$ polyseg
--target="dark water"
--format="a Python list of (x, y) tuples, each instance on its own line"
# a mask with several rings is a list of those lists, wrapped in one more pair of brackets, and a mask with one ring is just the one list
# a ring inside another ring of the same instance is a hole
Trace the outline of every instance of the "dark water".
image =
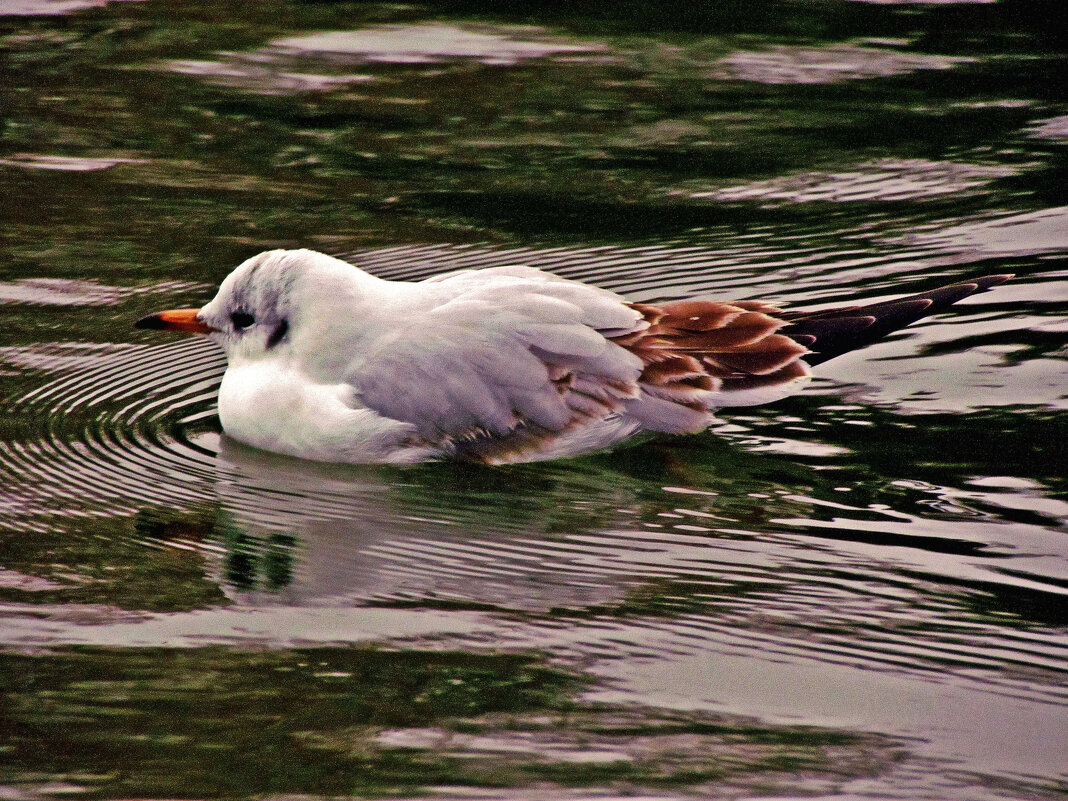
[[(383, 796), (514, 799), (772, 797), (962, 799), (1063, 797), (1068, 788), (1068, 220), (1064, 35), (1053, 2), (551, 3), (519, 12), (506, 2), (336, 3), (59, 2), (0, 0), (0, 227), (0, 796), (6, 799)], [(265, 248), (303, 245), (346, 256), (385, 278), (418, 278), (460, 266), (533, 264), (645, 299), (703, 295), (807, 305), (891, 296), (986, 272), (1017, 272), (1016, 280), (863, 351), (826, 363), (806, 393), (769, 406), (726, 412), (714, 431), (565, 462), (514, 466), (333, 467), (274, 457), (220, 439), (213, 403), (224, 360), (210, 343), (133, 331), (132, 320), (159, 308), (204, 303), (233, 265)]]

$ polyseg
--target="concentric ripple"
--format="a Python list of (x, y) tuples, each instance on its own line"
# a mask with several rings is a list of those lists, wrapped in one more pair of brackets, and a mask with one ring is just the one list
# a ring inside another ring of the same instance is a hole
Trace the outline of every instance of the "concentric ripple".
[(213, 428), (215, 395), (226, 362), (216, 345), (200, 339), (179, 341), (156, 346), (122, 346), (95, 348), (76, 346), (44, 346), (6, 355), (8, 361), (18, 360), (42, 370), (56, 369), (60, 376), (38, 389), (4, 403), (3, 414), (16, 422), (17, 436), (0, 439), (0, 470), (4, 475), (3, 495), (8, 514), (17, 516), (23, 525), (42, 524), (43, 518), (120, 515), (153, 504), (183, 504), (206, 498), (214, 470), (214, 452), (197, 438)]

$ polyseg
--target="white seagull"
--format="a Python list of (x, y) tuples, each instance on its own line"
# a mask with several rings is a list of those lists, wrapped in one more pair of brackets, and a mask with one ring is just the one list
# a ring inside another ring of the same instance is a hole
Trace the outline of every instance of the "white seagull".
[(893, 301), (814, 312), (785, 312), (763, 301), (683, 300), (659, 304), (633, 303), (612, 292), (522, 266), (456, 271), (413, 283), (381, 280), (346, 262), (311, 250), (272, 250), (246, 260), (223, 281), (215, 298), (202, 308), (164, 311), (138, 320), (137, 328), (205, 333), (223, 347), (229, 363), (219, 390), (218, 413), (224, 433), (236, 440), (265, 450), (325, 462), (410, 464), (444, 457), (496, 463), (560, 458), (607, 447), (640, 432), (692, 433), (706, 428), (717, 408), (760, 404), (792, 394), (809, 378), (810, 366), (868, 344), (897, 329), (1013, 276), (991, 275)]

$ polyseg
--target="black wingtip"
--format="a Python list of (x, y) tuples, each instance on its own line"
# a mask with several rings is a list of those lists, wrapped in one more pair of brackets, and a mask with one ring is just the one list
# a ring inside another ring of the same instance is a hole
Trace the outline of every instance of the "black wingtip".
[[(927, 316), (941, 312), (953, 304), (973, 294), (990, 289), (1013, 278), (1014, 274), (997, 274), (971, 279), (907, 297), (863, 306), (852, 306), (815, 312), (810, 316), (803, 313), (795, 313), (786, 318), (791, 322), (779, 331), (810, 348), (812, 355), (804, 359), (810, 365), (815, 365), (839, 355), (868, 345), (899, 329)], [(859, 320), (872, 320), (866, 325), (860, 325)]]
[(1004, 283), (1016, 277), (1014, 273), (991, 275), (975, 279), (969, 282), (978, 284), (978, 290), (983, 291)]

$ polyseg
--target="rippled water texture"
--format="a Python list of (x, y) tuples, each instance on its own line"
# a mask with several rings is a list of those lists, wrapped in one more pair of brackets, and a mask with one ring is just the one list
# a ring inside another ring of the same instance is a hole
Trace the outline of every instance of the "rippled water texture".
[[(1068, 790), (1068, 350), (1068, 199), (1065, 195), (1064, 37), (1050, 2), (925, 2), (554, 4), (518, 16), (508, 4), (453, 2), (417, 6), (262, 2), (233, 11), (218, 3), (22, 1), (0, 8), (2, 247), (0, 296), (0, 797), (32, 800), (75, 794), (109, 798), (420, 797), (517, 799), (775, 797), (946, 799), (1058, 798)], [(262, 249), (315, 246), (390, 279), (419, 279), (448, 269), (527, 263), (645, 300), (696, 296), (773, 300), (794, 308), (883, 299), (980, 274), (1014, 272), (1017, 278), (861, 351), (822, 364), (805, 393), (765, 407), (732, 410), (704, 435), (650, 440), (580, 460), (499, 468), (441, 464), (408, 469), (317, 465), (258, 452), (222, 438), (213, 406), (225, 360), (212, 343), (131, 329), (149, 310), (204, 303), (231, 267)]]

